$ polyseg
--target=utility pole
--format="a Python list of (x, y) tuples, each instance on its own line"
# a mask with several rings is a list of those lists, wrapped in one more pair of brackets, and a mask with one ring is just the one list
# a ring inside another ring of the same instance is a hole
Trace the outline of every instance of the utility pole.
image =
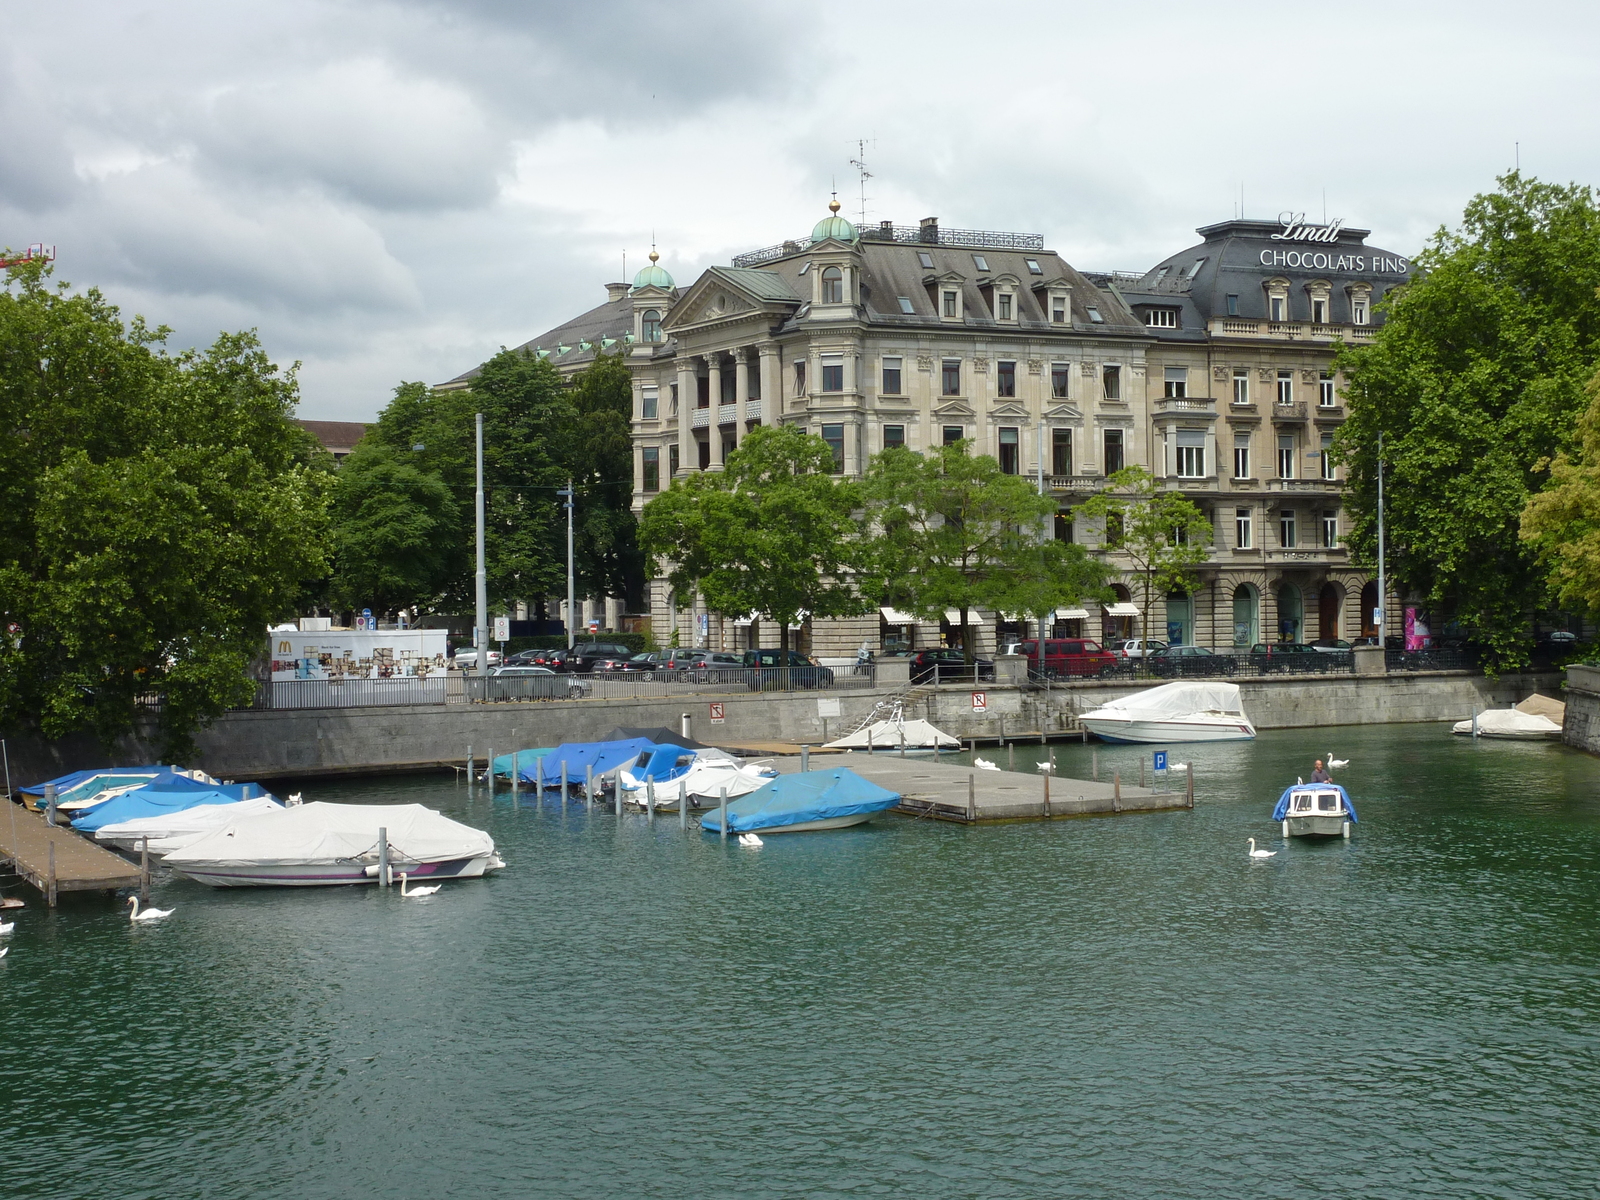
[(567, 513), (567, 630), (569, 651), (575, 646), (577, 616), (575, 606), (574, 508), (575, 504), (575, 493), (572, 480), (569, 478), (567, 489), (558, 489), (558, 495), (565, 497), (565, 506)]
[(1383, 469), (1383, 439), (1380, 431), (1378, 440), (1377, 489), (1379, 599), (1376, 615), (1379, 648), (1386, 648), (1386, 609), (1387, 597), (1385, 551)]
[[(1037, 484), (1040, 496), (1046, 495), (1045, 480), (1045, 447), (1046, 425), (1042, 416), (1038, 424), (1037, 441), (1038, 458), (1037, 469)], [(1040, 669), (1043, 669), (1045, 643), (1048, 633), (1045, 613), (1036, 614), (1038, 621), (1038, 648), (1040, 659)], [(1047, 516), (1044, 519), (1045, 526), (1042, 532), (1042, 540), (1047, 540), (1050, 534), (1051, 517)]]
[(483, 416), (481, 412), (476, 415), (476, 490), (475, 495), (476, 523), (476, 615), (475, 644), (477, 648), (477, 667), (480, 677), (486, 677), (488, 665), (489, 630), (488, 626), (485, 545), (485, 498), (483, 476), (483, 455), (484, 449)]

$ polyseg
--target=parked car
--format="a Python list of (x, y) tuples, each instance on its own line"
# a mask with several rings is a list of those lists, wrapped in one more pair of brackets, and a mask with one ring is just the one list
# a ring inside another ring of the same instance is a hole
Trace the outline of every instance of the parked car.
[(671, 680), (682, 678), (693, 662), (707, 653), (705, 649), (673, 648), (657, 652), (652, 663), (647, 669), (646, 679)]
[(1039, 656), (1037, 639), (1020, 642), (1020, 652), (1028, 656), (1030, 673), (1051, 678), (1072, 677), (1098, 677), (1112, 673), (1118, 665), (1118, 658), (1094, 640), (1078, 638), (1045, 639), (1043, 660)]
[[(471, 647), (464, 647), (456, 651), (451, 663), (452, 667), (456, 669), (476, 669), (478, 665), (478, 649)], [(492, 669), (503, 665), (501, 652), (493, 649), (488, 649), (488, 665)]]
[(1336, 638), (1325, 638), (1310, 643), (1313, 650), (1324, 653), (1351, 653), (1352, 647), (1350, 642)]
[(593, 660), (590, 665), (590, 673), (612, 673), (642, 670), (639, 660), (649, 658), (644, 654), (637, 655), (611, 655)]
[(997, 677), (993, 660), (979, 658), (969, 665), (962, 650), (946, 648), (921, 651), (911, 658), (910, 679), (912, 683), (970, 681), (992, 681)]
[(1146, 666), (1153, 675), (1170, 678), (1185, 678), (1235, 674), (1236, 664), (1232, 656), (1218, 655), (1203, 646), (1181, 645), (1164, 647), (1150, 652), (1145, 661)]
[(565, 670), (579, 674), (587, 674), (593, 672), (595, 663), (609, 658), (630, 659), (634, 652), (629, 646), (613, 643), (589, 642), (575, 644), (568, 652), (564, 664)]
[(1256, 643), (1251, 647), (1250, 654), (1253, 662), (1262, 673), (1294, 672), (1302, 670), (1315, 671), (1322, 669), (1320, 662), (1307, 662), (1308, 657), (1314, 658), (1319, 653), (1308, 644), (1288, 642)]
[(588, 694), (592, 685), (582, 680), (559, 674), (547, 667), (529, 666), (510, 666), (492, 670), (485, 684), (485, 699), (492, 701), (549, 699), (578, 699)]
[(732, 682), (742, 679), (745, 669), (744, 657), (739, 654), (719, 652), (703, 652), (694, 658), (688, 667), (687, 679), (692, 683), (698, 684)]
[(505, 656), (504, 666), (546, 665), (541, 658), (550, 652), (538, 649), (527, 649)]
[(831, 669), (820, 665), (813, 659), (792, 650), (787, 652), (787, 668), (782, 651), (775, 649), (757, 649), (744, 652), (742, 659), (743, 673), (748, 686), (753, 690), (765, 690), (787, 686), (807, 688), (830, 687), (834, 681), (834, 674)]
[(1142, 659), (1148, 654), (1167, 649), (1169, 645), (1161, 640), (1134, 638), (1113, 642), (1107, 649), (1125, 659)]

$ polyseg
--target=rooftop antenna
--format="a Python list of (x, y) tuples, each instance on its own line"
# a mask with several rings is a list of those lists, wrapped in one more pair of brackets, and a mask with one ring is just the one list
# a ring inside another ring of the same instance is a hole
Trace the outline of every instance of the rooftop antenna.
[(858, 156), (850, 161), (850, 165), (857, 169), (859, 177), (860, 199), (859, 219), (858, 224), (865, 225), (867, 216), (865, 187), (867, 180), (873, 177), (867, 168), (865, 160), (865, 151), (866, 139), (858, 139)]
[(1520, 141), (1514, 142), (1514, 169), (1520, 174)]
[(1322, 192), (1322, 210), (1323, 208), (1322, 222), (1325, 226), (1327, 223), (1326, 189), (1324, 185)]

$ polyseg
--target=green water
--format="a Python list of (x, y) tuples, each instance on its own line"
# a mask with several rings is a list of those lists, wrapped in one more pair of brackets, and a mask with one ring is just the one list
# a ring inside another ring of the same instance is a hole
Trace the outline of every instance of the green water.
[[(727, 846), (667, 819), (515, 810), (439, 777), (307, 785), (307, 799), (422, 801), (493, 832), (509, 869), (418, 902), (373, 888), (218, 892), (167, 879), (154, 898), (177, 915), (143, 928), (100, 900), (24, 910), (1, 968), (0, 1175), (5, 1197), (902, 1196), (927, 1197), (1589, 1197), (1600, 1175), (1599, 762), (1552, 745), (1472, 744), (1431, 726), (1266, 734), (1250, 745), (1173, 749), (1196, 767), (1200, 803), (1191, 811), (976, 828), (884, 817), (864, 830), (770, 838), (760, 851)], [(1353, 761), (1342, 773), (1362, 816), (1352, 842), (1282, 845), (1268, 814), (1280, 788), (1328, 749)], [(1136, 782), (1139, 750), (1101, 748), (1100, 765)], [(1088, 769), (1088, 747), (1057, 748), (1063, 770)], [(1250, 834), (1281, 853), (1255, 864), (1244, 853)]]

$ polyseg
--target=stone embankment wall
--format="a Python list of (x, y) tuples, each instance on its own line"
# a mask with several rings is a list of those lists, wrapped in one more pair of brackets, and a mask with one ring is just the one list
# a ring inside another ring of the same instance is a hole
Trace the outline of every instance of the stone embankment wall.
[[(822, 693), (821, 700), (839, 702), (840, 716), (821, 717), (817, 693), (713, 695), (691, 694), (651, 700), (605, 700), (230, 713), (199, 736), (200, 758), (193, 765), (227, 778), (250, 779), (415, 769), (464, 760), (470, 744), (480, 761), (485, 752), (600, 738), (616, 726), (680, 728), (681, 715), (689, 713), (693, 738), (732, 747), (773, 741), (818, 744), (854, 727), (894, 691)], [(1509, 706), (1537, 691), (1557, 695), (1561, 679), (1555, 675), (1479, 676), (1444, 672), (1401, 676), (1353, 676), (1239, 681), (1245, 709), (1259, 729), (1459, 720), (1479, 709)], [(910, 704), (907, 715), (924, 717), (955, 736), (985, 739), (1047, 733), (1058, 737), (1075, 727), (1076, 714), (1148, 685), (1091, 682), (1043, 691), (985, 685), (986, 712), (974, 713), (971, 686), (930, 689)], [(79, 767), (155, 761), (150, 740), (129, 737), (108, 755), (86, 737), (50, 743), (24, 737), (9, 742), (13, 781), (32, 783)], [(1600, 672), (1596, 672), (1592, 727), (1600, 736)], [(710, 722), (710, 701), (723, 704), (724, 723)], [(1569, 702), (1569, 730), (1575, 711)]]
[(1565, 719), (1562, 741), (1567, 745), (1600, 755), (1600, 668), (1587, 666), (1571, 666), (1566, 668)]

